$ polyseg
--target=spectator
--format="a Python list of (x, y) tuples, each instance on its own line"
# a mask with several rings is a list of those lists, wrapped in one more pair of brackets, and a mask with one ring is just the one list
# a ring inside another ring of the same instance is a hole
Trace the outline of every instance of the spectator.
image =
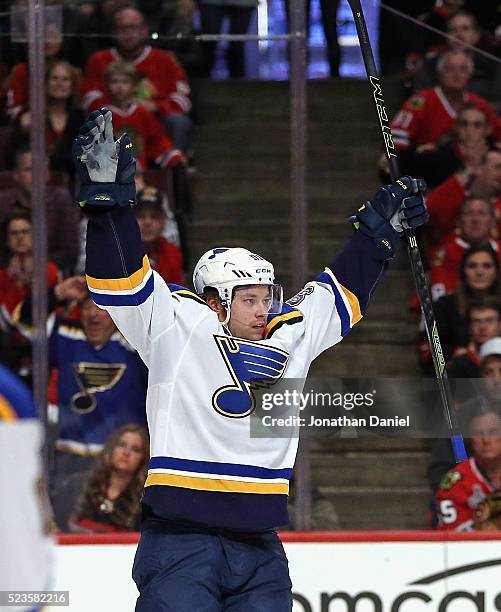
[(430, 144), (421, 146), (416, 149), (410, 148), (401, 150), (399, 154), (399, 161), (402, 173), (414, 176), (419, 176), (425, 179), (429, 188), (434, 188), (447, 179), (456, 172), (466, 169), (471, 172), (476, 172), (482, 164), (487, 152), (492, 147), (491, 128), (488, 118), (484, 111), (470, 103), (465, 105), (463, 109), (458, 116), (451, 139), (437, 146)]
[[(7, 113), (12, 121), (16, 120), (20, 115), (28, 109), (29, 101), (29, 85), (28, 62), (21, 62), (16, 64), (13, 68), (10, 76), (7, 94)], [(58, 28), (55, 24), (47, 24), (45, 48), (45, 61), (48, 66), (58, 59), (65, 59), (62, 53), (63, 43), (62, 35)]]
[[(436, 0), (432, 9), (421, 15), (420, 20), (425, 24), (433, 28), (442, 32), (446, 32), (448, 20), (454, 15), (462, 9), (465, 0)], [(441, 35), (430, 30), (423, 28), (420, 30), (419, 45), (419, 49), (422, 55), (432, 52), (443, 45), (444, 39)]]
[(474, 413), (469, 422), (469, 432), (471, 440), (472, 454), (467, 460), (460, 463), (443, 478), (436, 494), (436, 501), (439, 511), (439, 529), (466, 531), (472, 530), (476, 508), (488, 494), (501, 487), (501, 414), (492, 408), (483, 408)]
[(172, 54), (146, 45), (148, 30), (141, 12), (134, 9), (125, 9), (115, 13), (114, 22), (116, 48), (107, 49), (97, 52), (91, 56), (86, 65), (83, 86), (83, 103), (86, 110), (97, 99), (106, 93), (106, 70), (111, 63), (122, 60), (133, 64), (141, 78), (138, 103), (147, 110), (158, 115), (166, 127), (176, 147), (186, 152), (191, 142), (192, 123), (188, 114), (191, 110), (190, 89), (185, 73)]
[[(257, 0), (199, 0), (202, 34), (219, 34), (224, 20), (228, 18), (228, 33), (240, 35), (247, 34), (253, 14), (257, 6)], [(231, 78), (243, 78), (245, 74), (245, 62), (244, 43), (239, 41), (233, 41), (228, 44), (226, 60), (229, 74)], [(203, 42), (203, 61), (202, 76), (210, 78), (215, 62), (218, 42)]]
[[(51, 172), (62, 172), (68, 175), (71, 184), (73, 183), (74, 167), (71, 157), (71, 147), (85, 116), (78, 106), (79, 98), (79, 72), (71, 64), (64, 60), (56, 60), (47, 66), (45, 79), (46, 93), (46, 142)], [(31, 112), (27, 110), (19, 116), (17, 126), (12, 139), (15, 143), (20, 137), (25, 138), (29, 135), (31, 128)]]
[[(7, 256), (6, 265), (0, 268), (0, 303), (4, 314), (9, 318), (18, 304), (23, 301), (29, 291), (33, 277), (33, 265), (31, 219), (28, 213), (21, 212), (14, 212), (5, 220), (2, 235), (2, 244), (6, 245)], [(55, 286), (58, 281), (59, 271), (54, 262), (50, 261), (47, 264), (47, 283), (49, 287)]]
[(143, 14), (149, 30), (150, 36), (157, 41), (155, 46), (174, 53), (189, 76), (199, 76), (201, 71), (201, 54), (200, 43), (194, 39), (195, 32), (193, 24), (196, 10), (196, 6), (194, 0), (140, 0), (136, 2), (136, 6)]
[(485, 300), (471, 306), (467, 313), (467, 320), (469, 332), (469, 341), (467, 345), (458, 348), (455, 352), (454, 356), (447, 366), (448, 375), (451, 379), (458, 378), (480, 378), (480, 360), (479, 351), (481, 346), (487, 341), (500, 335), (501, 333), (501, 303), (499, 298), (486, 298)]
[(90, 474), (84, 490), (78, 502), (75, 514), (70, 519), (70, 531), (90, 533), (139, 531), (141, 507), (140, 502), (146, 477), (149, 457), (149, 442), (147, 432), (143, 427), (133, 424), (126, 424), (111, 435), (97, 459), (95, 467)]
[[(434, 305), (434, 310), (443, 350), (446, 361), (450, 359), (456, 347), (467, 345), (469, 335), (467, 319), (467, 312), (473, 304), (489, 296), (500, 297), (500, 261), (498, 255), (489, 244), (472, 247), (466, 251), (461, 261), (459, 285), (455, 292), (444, 295), (437, 300)], [(423, 327), (420, 331), (420, 341), (419, 345), (420, 363), (425, 373), (432, 374), (431, 352), (425, 331)]]
[(484, 99), (465, 89), (473, 73), (473, 63), (470, 57), (462, 51), (451, 50), (441, 55), (437, 63), (438, 86), (419, 92), (406, 101), (391, 123), (395, 144), (400, 149), (411, 147), (416, 148), (425, 145), (436, 145), (440, 140), (455, 124), (458, 114), (466, 104), (471, 103), (483, 110), (488, 118), (495, 140), (501, 136), (501, 123), (493, 107)]
[(83, 63), (94, 53), (104, 49), (110, 48), (113, 44), (113, 25), (114, 15), (121, 10), (134, 7), (134, 0), (99, 0), (101, 1), (92, 0), (88, 1), (82, 0), (78, 11), (83, 15), (83, 32), (95, 34), (88, 38), (84, 33), (83, 42), (83, 46), (84, 52), (82, 56)]
[(497, 216), (497, 229), (501, 231), (501, 149), (493, 148), (488, 150), (482, 163), (477, 170), (466, 169), (456, 173), (430, 192), (427, 197), (427, 203), (434, 230), (445, 236), (455, 228), (461, 202), (468, 196), (479, 198), (492, 202)]
[(94, 110), (105, 106), (109, 107), (113, 114), (114, 128), (117, 135), (127, 133), (131, 139), (134, 149), (134, 155), (141, 168), (145, 169), (150, 165), (156, 165), (161, 167), (174, 166), (185, 159), (181, 151), (175, 148), (172, 142), (167, 136), (162, 125), (155, 115), (137, 103), (137, 90), (140, 77), (132, 64), (121, 61), (117, 61), (109, 65), (106, 71), (106, 79), (109, 96), (98, 99), (91, 105), (89, 110)]
[(479, 27), (474, 15), (465, 11), (458, 11), (447, 19), (446, 32), (457, 40), (444, 39), (443, 44), (436, 49), (436, 53), (430, 54), (423, 67), (416, 75), (414, 79), (414, 87), (421, 90), (435, 85), (436, 64), (440, 54), (448, 49), (459, 50), (463, 51), (472, 59), (474, 68), (472, 77), (469, 83), (469, 89), (478, 95), (492, 100), (492, 96), (495, 84), (497, 69), (496, 62), (480, 54), (474, 52), (469, 48), (472, 46), (491, 53), (495, 50), (492, 40), (483, 34)]
[[(33, 276), (32, 238), (31, 233), (31, 221), (29, 215), (23, 212), (19, 212), (11, 215), (5, 220), (0, 238), (0, 244), (5, 246), (5, 258), (0, 270), (0, 314), (1, 344), (0, 349), (2, 362), (25, 377), (25, 382), (30, 384), (29, 374), (31, 373), (31, 347), (26, 339), (14, 328), (12, 319), (15, 308), (25, 297), (29, 291)], [(47, 286), (54, 286), (58, 281), (58, 267), (50, 260), (47, 265)]]
[[(492, 238), (496, 223), (496, 219), (492, 205), (487, 201), (477, 198), (471, 197), (466, 199), (460, 204), (458, 226), (456, 233), (436, 248), (431, 259), (431, 290), (434, 301), (445, 294), (455, 290), (460, 280), (460, 273), (461, 261), (466, 251), (473, 246), (489, 244), (499, 258), (501, 244)], [(489, 263), (489, 269), (494, 273), (493, 265)]]
[[(78, 227), (79, 213), (76, 207), (72, 205), (72, 198), (68, 190), (62, 187), (57, 187), (47, 184), (45, 203), (47, 230), (48, 256), (63, 272), (71, 271), (75, 265), (79, 247), (78, 242)], [(23, 212), (30, 215), (32, 206), (32, 156), (28, 143), (20, 142), (14, 152), (14, 170), (12, 174), (16, 187), (0, 191), (0, 224), (14, 212)]]
[[(126, 342), (107, 313), (95, 305), (87, 294), (84, 277), (71, 277), (58, 284), (49, 294), (49, 307), (52, 312), (59, 301), (78, 299), (81, 304), (81, 323), (52, 315), (50, 320), (49, 355), (50, 366), (58, 370), (57, 392), (58, 398), (58, 430), (53, 472), (51, 476), (51, 488), (55, 490), (70, 474), (86, 472), (112, 432), (126, 423), (134, 423), (142, 425), (146, 424), (145, 403), (147, 376), (146, 369), (138, 355)], [(28, 296), (19, 310), (20, 323), (26, 325), (31, 324), (31, 296)]]
[[(456, 404), (458, 411), (458, 418), (460, 425), (465, 421), (472, 410), (476, 410), (479, 405), (487, 406), (497, 411), (501, 416), (501, 337), (496, 337), (484, 343), (480, 350), (480, 369), (481, 379), (478, 383), (474, 397), (467, 402)], [(445, 427), (433, 445), (430, 463), (427, 470), (428, 479), (433, 491), (436, 491), (444, 475), (455, 466), (455, 460), (448, 434)], [(465, 440), (467, 453), (471, 456), (471, 446), (468, 439)]]
[(185, 286), (185, 280), (183, 270), (183, 259), (181, 251), (178, 247), (167, 240), (164, 235), (167, 217), (163, 204), (162, 194), (156, 189), (152, 187), (147, 187), (137, 193), (137, 205), (134, 210), (139, 226), (143, 243), (152, 268), (157, 271), (167, 283)]

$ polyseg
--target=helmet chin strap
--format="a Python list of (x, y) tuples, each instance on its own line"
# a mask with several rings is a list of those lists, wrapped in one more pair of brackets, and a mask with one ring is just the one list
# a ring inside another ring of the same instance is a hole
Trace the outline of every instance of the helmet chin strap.
[(226, 313), (225, 319), (222, 322), (223, 327), (225, 327), (226, 331), (231, 334), (229, 330), (228, 325), (230, 319), (231, 309), (231, 302), (227, 303), (226, 299), (224, 302), (222, 300), (222, 304), (225, 309)]

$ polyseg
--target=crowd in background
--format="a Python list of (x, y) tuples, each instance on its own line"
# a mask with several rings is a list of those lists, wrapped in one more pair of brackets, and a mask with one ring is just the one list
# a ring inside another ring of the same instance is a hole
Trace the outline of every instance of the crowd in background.
[[(47, 161), (46, 213), (48, 249), (49, 357), (50, 363), (49, 414), (51, 442), (50, 489), (58, 528), (82, 531), (134, 530), (138, 527), (141, 488), (145, 478), (148, 454), (145, 409), (147, 374), (143, 363), (117, 330), (109, 315), (95, 306), (88, 295), (83, 275), (85, 256), (85, 219), (73, 202), (75, 179), (70, 146), (87, 113), (106, 105), (112, 111), (115, 134), (129, 133), (138, 165), (136, 214), (147, 254), (154, 269), (169, 283), (185, 285), (184, 219), (190, 210), (190, 176), (195, 172), (192, 139), (194, 124), (190, 80), (210, 76), (215, 60), (215, 45), (177, 36), (194, 34), (197, 10), (203, 33), (218, 33), (223, 19), (228, 17), (233, 33), (247, 33), (256, 1), (176, 0), (80, 0), (63, 5), (63, 35), (49, 22), (47, 27), (45, 88)], [(383, 70), (402, 79), (402, 106), (391, 122), (403, 174), (422, 177), (428, 182), (429, 227), (420, 234), (449, 375), (466, 383), (458, 386), (457, 401), (465, 421), (473, 428), (468, 464), (456, 469), (449, 449), (437, 443), (428, 476), (436, 495), (437, 520), (443, 528), (471, 529), (475, 523), (474, 511), (484, 498), (501, 487), (501, 318), (501, 64), (474, 49), (501, 58), (501, 12), (488, 10), (487, 4), (462, 0), (399, 2), (388, 3), (415, 16), (419, 24), (400, 22), (391, 53), (386, 50), (384, 32), (392, 18), (381, 19), (381, 57)], [(32, 161), (29, 138), (32, 121), (29, 105), (29, 79), (25, 45), (9, 41), (9, 18), (0, 11), (0, 214), (0, 353), (4, 362), (30, 383), (31, 364), (32, 196)], [(322, 3), (331, 76), (338, 76), (341, 51), (332, 24), (339, 2)], [(245, 77), (243, 44), (235, 43), (226, 49), (230, 77)], [(417, 344), (420, 363), (425, 376), (433, 372), (428, 342), (421, 322)], [(336, 512), (321, 495), (314, 504), (322, 517), (317, 527), (338, 527)], [(419, 310), (416, 296), (410, 303), (418, 327)], [(485, 380), (485, 388), (470, 383), (474, 379)], [(380, 171), (384, 178), (388, 172), (382, 159)]]

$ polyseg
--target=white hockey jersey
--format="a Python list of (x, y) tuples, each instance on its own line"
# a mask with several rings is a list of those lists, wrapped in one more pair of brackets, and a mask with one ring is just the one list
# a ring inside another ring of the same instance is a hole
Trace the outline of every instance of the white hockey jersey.
[[(264, 340), (255, 342), (229, 336), (214, 313), (202, 299), (187, 289), (167, 285), (157, 273), (151, 270), (141, 244), (133, 215), (126, 209), (90, 218), (87, 242), (87, 281), (93, 300), (100, 306), (107, 309), (121, 332), (137, 350), (149, 369), (147, 416), (151, 439), (151, 457), (143, 501), (156, 516), (180, 519), (228, 529), (264, 529), (287, 523), (286, 501), (298, 443), (297, 438), (270, 437), (266, 438), (251, 437), (250, 416), (253, 409), (252, 381), (261, 380), (270, 384), (282, 378), (304, 379), (314, 358), (327, 348), (337, 343), (362, 316), (362, 309), (384, 265), (384, 259), (371, 241), (372, 262), (362, 284), (366, 287), (362, 301), (327, 268), (284, 306), (282, 314), (269, 317)], [(342, 264), (340, 270), (345, 277), (347, 266)], [(344, 258), (353, 261), (354, 252)], [(361, 265), (353, 262), (355, 270)]]

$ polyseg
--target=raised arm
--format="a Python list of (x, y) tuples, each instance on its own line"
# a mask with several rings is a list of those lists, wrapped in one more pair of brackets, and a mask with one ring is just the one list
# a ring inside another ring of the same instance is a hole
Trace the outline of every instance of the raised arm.
[[(135, 201), (135, 161), (131, 152), (132, 146), (127, 135), (123, 135), (118, 141), (114, 141), (111, 113), (106, 108), (91, 114), (74, 142), (73, 153), (81, 184), (77, 200), (88, 217), (86, 252), (86, 277), (91, 297), (98, 306), (107, 310), (124, 336), (139, 353), (147, 365), (151, 340), (173, 325), (173, 308), (170, 291), (164, 281), (152, 271), (141, 240), (139, 228), (131, 209)], [(162, 304), (162, 317), (155, 317), (155, 304)]]
[(416, 229), (429, 219), (423, 197), (424, 183), (406, 176), (391, 184), (380, 188), (372, 198), (361, 205), (350, 219), (355, 231), (352, 237), (334, 259), (330, 265), (301, 291), (287, 302), (289, 308), (298, 309), (299, 314), (288, 311), (268, 322), (268, 338), (282, 321), (292, 324), (303, 314), (304, 320), (303, 326), (311, 351), (311, 358), (340, 341), (362, 317), (366, 310), (370, 299), (388, 264), (398, 247), (404, 227)]

